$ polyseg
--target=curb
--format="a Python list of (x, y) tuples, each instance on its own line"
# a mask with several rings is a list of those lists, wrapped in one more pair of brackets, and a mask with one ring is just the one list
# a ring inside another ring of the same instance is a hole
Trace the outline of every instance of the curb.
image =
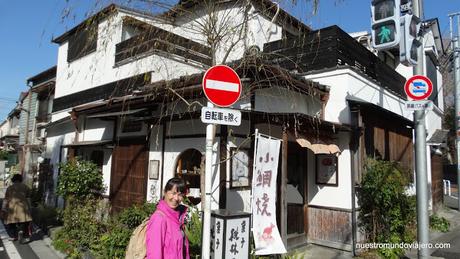
[(51, 251), (58, 257), (62, 259), (64, 259), (68, 256), (67, 255), (55, 249), (53, 245), (52, 244), (52, 240), (49, 236), (45, 235), (42, 229), (40, 228), (35, 224), (33, 224), (33, 226), (36, 232), (41, 232), (43, 235), (42, 240)]
[(44, 236), (43, 239), (44, 243), (49, 247), (49, 249), (53, 251), (56, 255), (57, 256), (62, 259), (64, 259), (68, 256), (63, 253), (55, 249), (52, 244), (52, 240), (47, 236)]

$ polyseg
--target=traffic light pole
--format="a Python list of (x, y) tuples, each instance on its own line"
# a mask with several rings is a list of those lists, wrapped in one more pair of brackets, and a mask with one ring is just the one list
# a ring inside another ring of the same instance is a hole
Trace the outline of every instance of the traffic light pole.
[[(452, 47), (454, 58), (454, 76), (455, 98), (455, 116), (456, 138), (457, 163), (457, 181), (458, 203), (458, 209), (460, 212), (460, 51), (459, 47), (460, 27), (460, 13), (456, 13), (454, 14), (449, 14), (450, 22), (450, 33), (451, 39), (453, 44)], [(452, 20), (454, 16), (457, 16), (457, 36), (454, 37), (453, 34)]]
[(460, 66), (459, 39), (458, 37), (455, 37), (453, 41), (454, 55), (454, 73), (455, 95), (455, 110), (456, 116), (455, 114), (456, 121), (455, 119), (456, 131), (456, 139), (457, 161), (457, 178), (458, 202), (458, 209), (460, 212), (460, 162), (459, 164), (460, 158), (460, 102)]
[[(416, 171), (416, 188), (417, 210), (417, 235), (419, 247), (418, 254), (418, 258), (429, 258), (429, 253), (428, 247), (429, 239), (429, 229), (428, 206), (428, 192), (426, 160), (427, 156), (426, 147), (425, 110), (418, 110), (414, 112), (415, 136), (415, 149)], [(423, 75), (423, 53), (424, 51), (423, 44), (417, 48), (418, 64), (414, 66), (413, 71), (414, 75)], [(413, 14), (423, 20), (423, 0), (415, 0), (413, 3)]]

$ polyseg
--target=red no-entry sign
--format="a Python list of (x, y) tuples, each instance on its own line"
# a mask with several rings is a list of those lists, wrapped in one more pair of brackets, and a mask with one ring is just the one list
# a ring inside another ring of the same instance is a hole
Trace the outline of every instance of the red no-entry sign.
[(424, 76), (420, 75), (415, 75), (408, 79), (405, 84), (404, 89), (408, 97), (414, 100), (423, 100), (428, 98), (431, 94), (433, 90), (433, 85), (430, 79)]
[(233, 105), (240, 97), (242, 88), (240, 79), (236, 72), (228, 66), (222, 65), (218, 65), (212, 67), (208, 69), (203, 78), (202, 84), (203, 90), (205, 94), (209, 101), (218, 106), (223, 107), (227, 107)]

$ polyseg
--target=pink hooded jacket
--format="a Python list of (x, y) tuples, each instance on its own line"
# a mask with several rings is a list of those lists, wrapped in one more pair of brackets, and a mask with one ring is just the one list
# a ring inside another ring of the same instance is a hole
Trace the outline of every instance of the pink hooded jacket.
[(148, 223), (146, 233), (146, 254), (148, 259), (189, 259), (189, 244), (184, 231), (184, 220), (187, 208), (181, 204), (178, 210), (171, 209), (164, 200), (160, 200), (157, 206), (157, 210), (151, 216)]

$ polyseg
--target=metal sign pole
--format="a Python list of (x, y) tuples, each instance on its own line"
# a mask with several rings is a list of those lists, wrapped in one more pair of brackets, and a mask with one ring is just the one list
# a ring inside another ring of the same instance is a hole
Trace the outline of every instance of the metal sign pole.
[[(416, 181), (417, 214), (417, 234), (419, 245), (423, 246), (418, 251), (418, 258), (429, 258), (429, 251), (427, 247), (429, 241), (428, 196), (427, 171), (426, 166), (427, 151), (426, 150), (426, 139), (425, 116), (425, 110), (418, 110), (414, 112), (415, 134)], [(413, 73), (416, 75), (423, 75), (423, 66), (424, 56), (423, 39), (422, 42), (422, 46), (417, 47), (417, 59), (418, 61), (416, 66), (414, 66)], [(413, 1), (413, 14), (423, 20), (422, 0)]]
[[(208, 124), (206, 127), (206, 135), (205, 158), (205, 196), (203, 217), (202, 238), (202, 258), (210, 259), (210, 247), (211, 213), (211, 193), (212, 189), (211, 186), (212, 182), (213, 162), (212, 164), (213, 147), (215, 132), (215, 128), (216, 128), (214, 124)], [(211, 108), (215, 106), (211, 102), (207, 102), (207, 107)]]

